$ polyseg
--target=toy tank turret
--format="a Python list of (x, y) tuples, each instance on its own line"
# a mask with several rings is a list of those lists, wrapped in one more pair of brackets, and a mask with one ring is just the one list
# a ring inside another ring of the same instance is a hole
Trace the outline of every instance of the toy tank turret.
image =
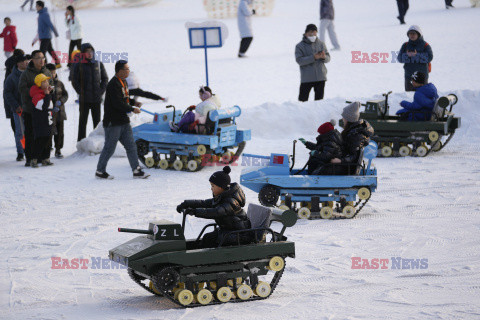
[[(461, 124), (461, 119), (453, 115), (452, 109), (459, 99), (453, 94), (440, 97), (436, 102), (429, 121), (403, 121), (398, 115), (389, 115), (388, 95), (392, 92), (384, 93), (384, 99), (368, 101), (361, 106), (365, 106), (364, 111), (360, 113), (360, 118), (368, 121), (374, 129), (375, 132), (372, 138), (379, 146), (379, 156), (383, 157), (400, 156), (400, 157), (412, 155), (422, 157), (426, 156), (431, 152), (439, 152), (450, 141), (454, 134)], [(343, 121), (340, 119), (340, 125), (343, 126)]]
[[(150, 222), (148, 230), (119, 228), (118, 231), (143, 234), (109, 251), (109, 259), (128, 267), (128, 272), (132, 280), (151, 293), (164, 297), (181, 306), (190, 307), (228, 302), (232, 299), (239, 301), (259, 300), (269, 297), (277, 285), (284, 271), (286, 257), (295, 257), (295, 247), (293, 242), (289, 242), (283, 234), (286, 228), (295, 225), (297, 218), (294, 211), (273, 212), (270, 208), (250, 204), (247, 214), (252, 222), (252, 229), (231, 232), (238, 235), (244, 232), (251, 232), (256, 241), (247, 245), (221, 246), (213, 248), (201, 248), (199, 240), (208, 227), (216, 227), (215, 223), (205, 226), (196, 239), (186, 240), (184, 236), (185, 214), (182, 225), (166, 220)], [(280, 221), (283, 225), (281, 232), (273, 231), (270, 227), (271, 221)]]

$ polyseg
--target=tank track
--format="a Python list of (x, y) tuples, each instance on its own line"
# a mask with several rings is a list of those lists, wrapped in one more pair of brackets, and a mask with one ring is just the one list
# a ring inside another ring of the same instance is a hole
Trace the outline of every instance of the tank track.
[[(438, 152), (444, 148), (452, 138), (455, 132), (453, 132), (448, 135), (447, 134), (447, 138), (444, 143), (441, 142), (441, 138), (438, 139), (438, 140), (431, 144), (429, 148), (427, 148), (427, 151), (424, 157), (428, 156), (431, 152)], [(396, 158), (403, 157), (399, 154), (398, 150), (393, 150), (392, 155), (388, 157), (383, 156), (380, 151), (381, 149), (380, 147), (379, 150), (377, 157), (382, 158)], [(439, 143), (443, 144), (436, 150), (434, 150), (435, 146)], [(412, 151), (410, 155), (410, 156), (415, 157), (419, 157)], [(388, 143), (392, 143), (394, 142), (390, 142)]]
[(162, 295), (157, 293), (141, 282), (142, 280), (146, 280), (147, 279), (137, 274), (130, 268), (129, 267), (127, 271), (131, 279), (141, 287), (145, 289), (147, 291), (155, 295), (160, 296), (164, 296)]
[[(334, 215), (329, 219), (326, 220), (350, 219), (351, 219), (355, 217), (363, 208), (370, 199), (369, 197), (368, 199), (364, 200), (358, 200), (354, 205), (355, 208), (358, 208), (353, 216), (349, 218), (345, 217), (342, 213), (337, 211), (338, 210), (334, 210)], [(318, 220), (322, 219), (319, 213), (312, 213), (309, 219), (310, 220)]]
[(204, 306), (217, 305), (225, 303), (236, 303), (267, 299), (272, 295), (282, 276), (284, 272), (286, 264), (285, 257), (282, 257), (285, 263), (284, 268), (280, 271), (276, 271), (270, 283), (271, 290), (269, 295), (265, 297), (261, 297), (253, 295), (251, 298), (244, 300), (237, 298), (233, 298), (227, 302), (223, 302), (213, 299), (209, 304), (205, 305), (199, 303), (194, 300), (191, 304), (187, 305), (183, 305), (178, 301), (174, 298), (174, 294), (172, 292), (168, 292), (164, 290), (158, 290), (163, 294), (158, 294), (140, 281), (147, 279), (137, 274), (130, 268), (128, 269), (128, 273), (130, 276), (130, 278), (140, 286), (149, 292), (156, 295), (165, 297), (175, 304), (181, 307), (186, 308), (191, 308)]
[[(246, 141), (240, 142), (235, 153), (231, 160), (227, 164), (231, 164), (238, 160), (243, 152), (244, 149), (246, 145)], [(145, 156), (141, 155), (138, 155), (138, 158), (143, 165), (147, 168), (151, 168), (160, 169), (156, 164), (152, 167), (148, 167), (145, 162), (146, 160)], [(200, 164), (199, 162), (197, 169), (192, 172), (197, 172), (201, 170), (208, 165), (202, 165), (202, 161)], [(185, 164), (181, 171), (187, 171), (191, 172), (187, 168)], [(174, 169), (170, 167), (166, 169), (169, 170), (174, 170)], [(213, 156), (217, 157), (221, 157), (218, 155), (213, 155)]]

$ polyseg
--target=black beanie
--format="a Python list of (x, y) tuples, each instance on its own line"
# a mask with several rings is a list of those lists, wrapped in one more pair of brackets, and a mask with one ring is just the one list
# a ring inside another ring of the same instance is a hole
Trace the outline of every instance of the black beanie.
[(416, 71), (412, 74), (411, 79), (412, 80), (420, 84), (425, 84), (426, 80), (426, 77), (424, 73), (417, 71)]
[(315, 24), (310, 24), (306, 26), (305, 34), (306, 33), (310, 31), (318, 31), (318, 30)]
[(213, 174), (212, 175), (209, 180), (209, 182), (210, 182), (221, 188), (227, 190), (231, 182), (231, 180), (229, 174), (231, 172), (231, 168), (229, 166), (225, 166), (222, 171), (218, 171)]

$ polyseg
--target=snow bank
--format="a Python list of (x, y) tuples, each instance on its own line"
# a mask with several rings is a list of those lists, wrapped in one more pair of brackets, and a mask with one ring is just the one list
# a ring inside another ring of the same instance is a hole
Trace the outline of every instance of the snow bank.
[[(342, 110), (346, 105), (345, 100), (359, 101), (364, 103), (368, 100), (382, 99), (381, 95), (376, 96), (360, 98), (356, 97), (344, 99), (340, 98), (328, 99), (320, 101), (300, 102), (285, 102), (280, 104), (271, 102), (262, 104), (258, 106), (243, 110), (238, 122), (241, 128), (247, 128), (251, 129), (253, 138), (275, 139), (294, 138), (291, 133), (294, 132), (299, 135), (315, 135), (319, 125), (332, 119), (340, 119)], [(462, 90), (458, 91), (439, 92), (440, 96), (454, 93), (458, 98), (458, 103), (454, 106), (452, 111), (458, 117), (462, 118), (461, 128), (456, 135), (455, 139), (464, 138), (476, 138), (480, 137), (480, 111), (478, 107), (480, 104), (480, 90)], [(390, 114), (394, 114), (399, 108), (400, 100), (413, 100), (413, 93), (394, 93), (389, 96)], [(336, 128), (340, 129), (338, 123)]]

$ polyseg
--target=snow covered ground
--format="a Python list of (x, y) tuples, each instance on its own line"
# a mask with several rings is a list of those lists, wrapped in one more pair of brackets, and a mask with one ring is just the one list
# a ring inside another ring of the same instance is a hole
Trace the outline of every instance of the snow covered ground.
[[(288, 319), (404, 319), (409, 318), (476, 319), (480, 318), (480, 181), (480, 110), (479, 62), (480, 40), (480, 9), (471, 9), (468, 0), (455, 0), (456, 10), (445, 10), (441, 0), (412, 1), (406, 20), (408, 24), (419, 24), (434, 51), (433, 70), (430, 78), (441, 94), (456, 93), (460, 99), (453, 111), (462, 118), (462, 126), (446, 149), (425, 158), (375, 159), (379, 187), (358, 217), (352, 220), (320, 221), (301, 221), (285, 233), (296, 245), (297, 259), (287, 259), (287, 269), (274, 294), (266, 301), (205, 307), (191, 310), (179, 309), (167, 301), (150, 295), (131, 281), (125, 270), (92, 268), (92, 261), (107, 257), (108, 250), (130, 239), (133, 235), (117, 233), (116, 227), (145, 228), (149, 220), (162, 218), (181, 221), (174, 208), (185, 198), (206, 198), (210, 196), (208, 178), (217, 168), (207, 168), (197, 173), (150, 170), (151, 179), (134, 181), (121, 149), (109, 164), (108, 171), (116, 177), (114, 181), (98, 181), (93, 177), (98, 157), (76, 152), (78, 109), (65, 71), (60, 74), (71, 95), (67, 108), (65, 159), (56, 161), (53, 167), (32, 169), (14, 161), (15, 149), (9, 123), (3, 119), (0, 129), (0, 318), (5, 319)], [(407, 26), (396, 25), (396, 1), (374, 0), (335, 0), (337, 31), (343, 50), (331, 53), (325, 101), (297, 103), (299, 72), (292, 53), (307, 23), (318, 23), (318, 0), (277, 0), (272, 16), (253, 18), (255, 36), (247, 59), (236, 58), (239, 40), (235, 19), (224, 19), (231, 33), (223, 48), (209, 50), (210, 84), (225, 106), (239, 104), (244, 111), (239, 121), (241, 127), (252, 129), (253, 140), (247, 145), (247, 153), (291, 152), (291, 140), (301, 137), (313, 139), (318, 125), (332, 118), (338, 119), (345, 99), (368, 100), (393, 89), (390, 101), (394, 112), (399, 101), (413, 97), (403, 91), (403, 69), (399, 63), (352, 64), (351, 51), (386, 52), (397, 51), (406, 39)], [(204, 82), (203, 51), (189, 50), (185, 22), (199, 22), (207, 17), (200, 0), (164, 0), (151, 7), (127, 9), (107, 6), (78, 12), (84, 27), (85, 40), (102, 52), (127, 52), (131, 67), (140, 79), (143, 88), (170, 97), (170, 102), (181, 108), (197, 102), (197, 87)], [(2, 16), (11, 16), (20, 40), (18, 47), (28, 49), (35, 34), (36, 13), (18, 11), (18, 5), (1, 2)], [(352, 269), (352, 256), (367, 259), (428, 259), (428, 268), (411, 270), (385, 269)], [(89, 269), (52, 269), (52, 257), (89, 259)], [(190, 217), (186, 234), (194, 237), (207, 221)], [(64, 36), (63, 11), (55, 13), (60, 35)], [(145, 103), (145, 109), (163, 111), (163, 105)], [(257, 194), (246, 190), (247, 200), (258, 204)], [(54, 46), (66, 51), (68, 43), (63, 37)], [(242, 167), (233, 167), (232, 180), (238, 181)], [(106, 63), (107, 73), (112, 77), (114, 64)], [(306, 161), (306, 153), (297, 163)], [(0, 119), (5, 117), (0, 106)]]

